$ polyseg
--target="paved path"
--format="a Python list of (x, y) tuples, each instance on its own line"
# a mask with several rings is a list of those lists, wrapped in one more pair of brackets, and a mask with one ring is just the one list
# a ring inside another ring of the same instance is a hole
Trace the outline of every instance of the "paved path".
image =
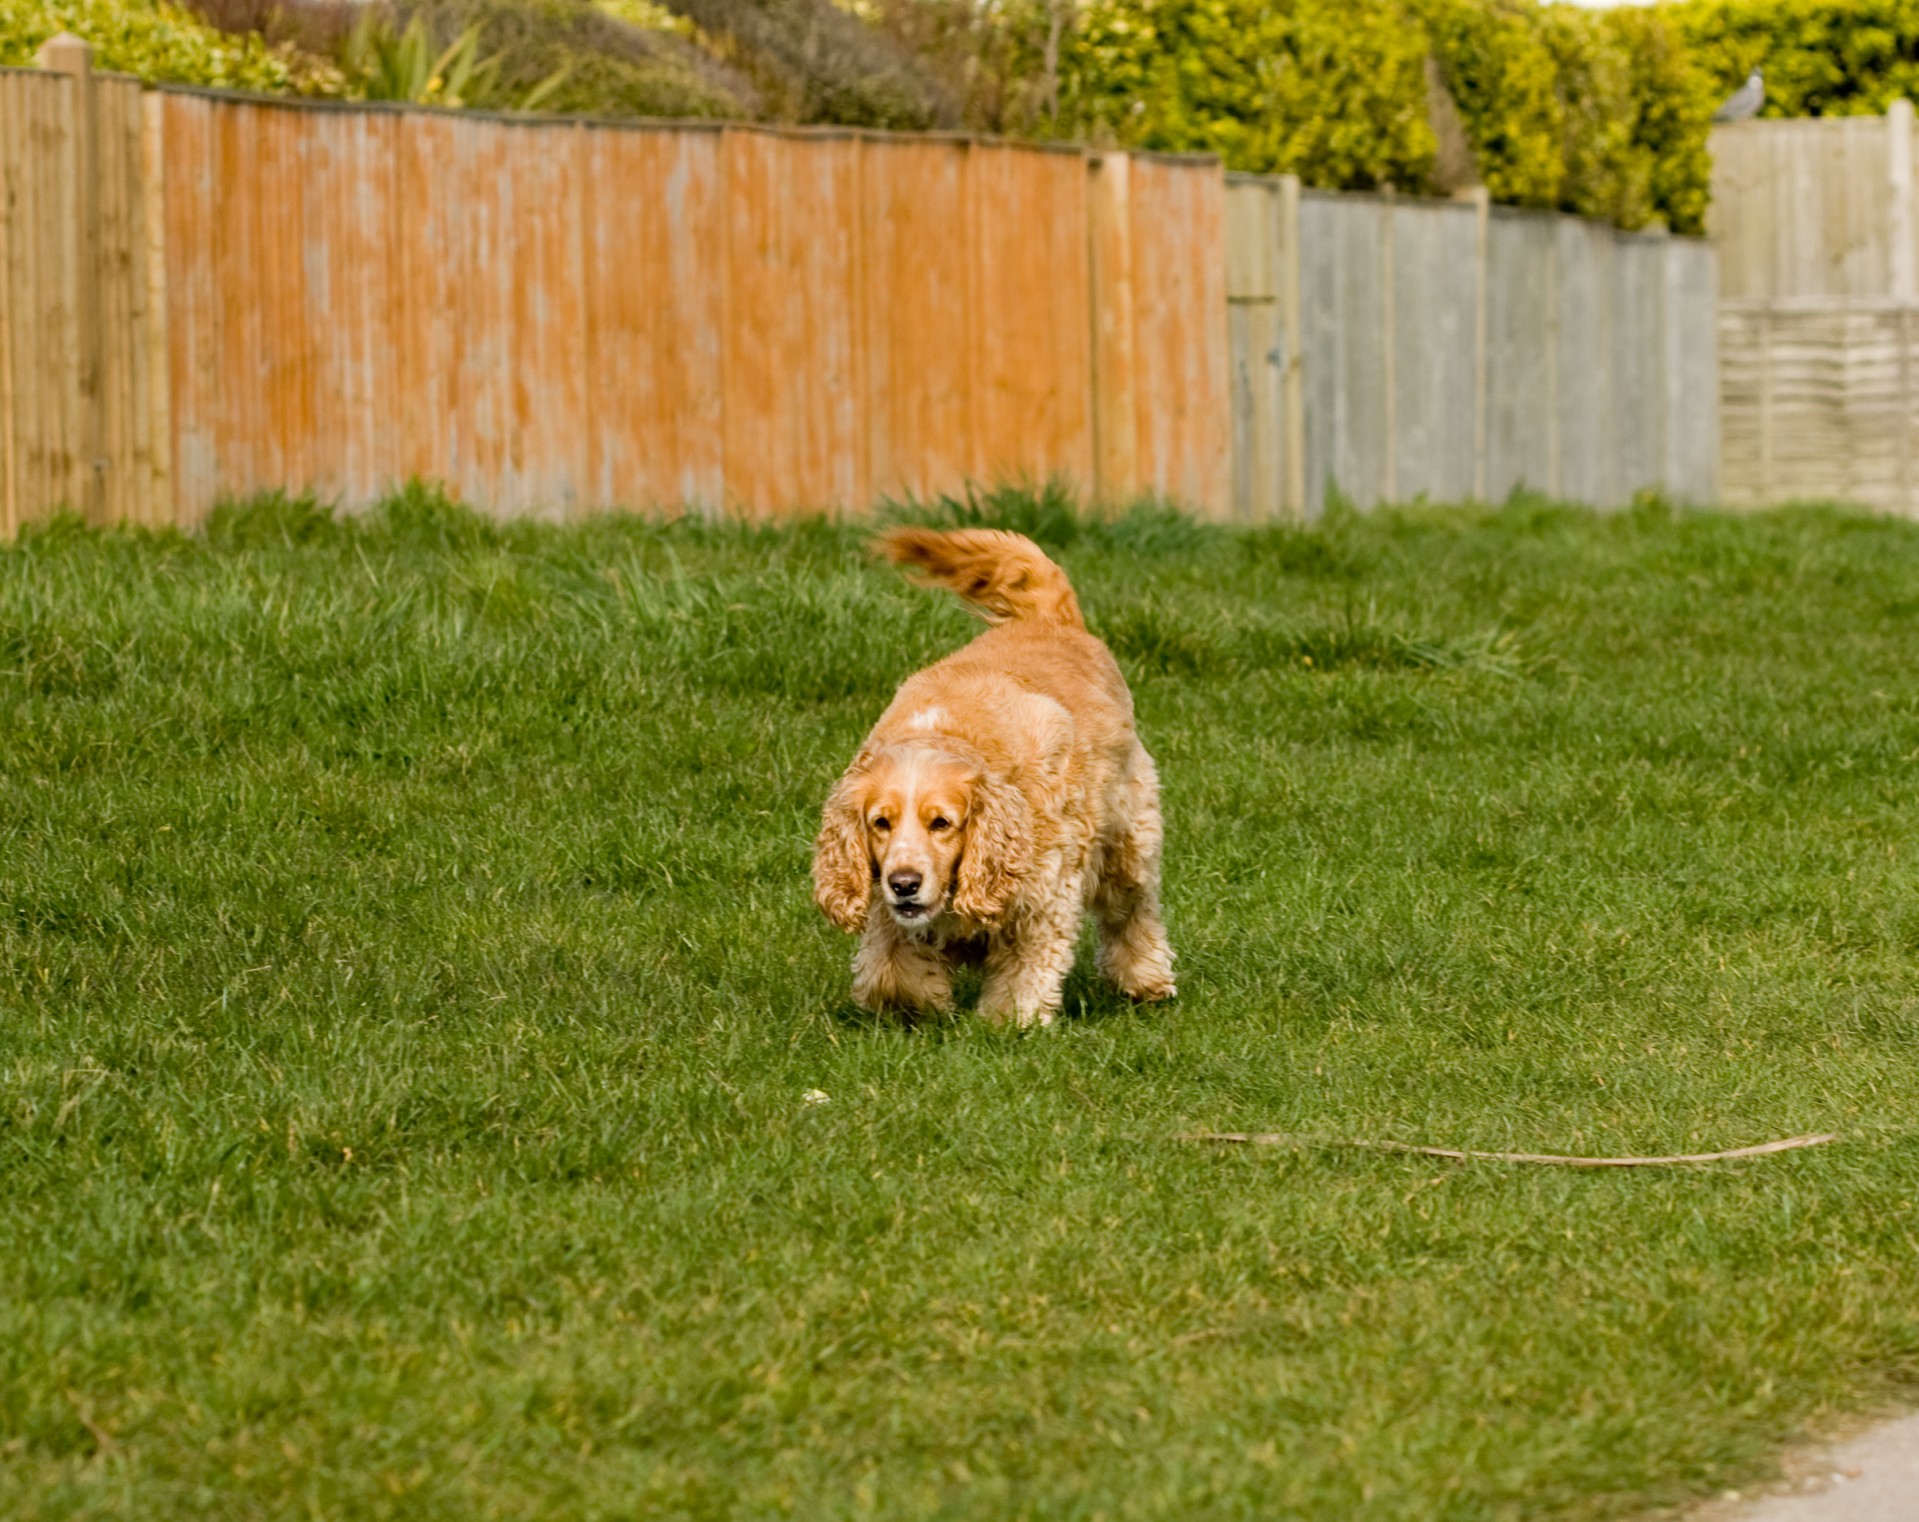
[(1798, 1477), (1790, 1488), (1747, 1501), (1714, 1503), (1698, 1514), (1698, 1522), (1919, 1522), (1919, 1414), (1878, 1425), (1841, 1444), (1811, 1453), (1788, 1466)]

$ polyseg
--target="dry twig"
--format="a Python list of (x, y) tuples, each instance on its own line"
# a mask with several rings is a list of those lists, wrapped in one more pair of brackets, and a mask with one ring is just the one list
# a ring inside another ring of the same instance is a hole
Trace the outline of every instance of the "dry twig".
[(1662, 1166), (1735, 1160), (1826, 1144), (1837, 1139), (1836, 1132), (1804, 1135), (1721, 1152), (1659, 1156), (1593, 1157), (1562, 1155), (1479, 1151), (1423, 1146), (1391, 1141), (1357, 1140), (1330, 1140), (1277, 1133), (1208, 1133), (1191, 1133), (1175, 1138), (1184, 1141), (1331, 1148), (1339, 1147), (1414, 1154), (1460, 1160), (1478, 1160), (1585, 1168)]

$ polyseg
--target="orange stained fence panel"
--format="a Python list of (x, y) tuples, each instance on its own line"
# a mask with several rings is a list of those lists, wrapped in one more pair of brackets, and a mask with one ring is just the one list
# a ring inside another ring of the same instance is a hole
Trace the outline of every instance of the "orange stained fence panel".
[(364, 503), (395, 484), (405, 474), (399, 451), (400, 404), (396, 355), (396, 306), (392, 252), (394, 242), (393, 141), (399, 118), (363, 113), (334, 113), (314, 120), (306, 145), (304, 235), (300, 256), (305, 286), (305, 322), (317, 345), (312, 394), (316, 409), (304, 471), (307, 485), (326, 496)]
[(74, 85), (62, 75), (8, 74), (0, 91), (0, 174), (5, 175), (0, 220), (5, 250), (0, 299), (4, 304), (4, 370), (0, 370), (0, 396), (4, 396), (4, 482), (0, 484), (0, 534), (9, 534), (63, 507), (81, 507), (86, 498), (81, 336), (77, 258), (79, 141)]
[(460, 498), (497, 512), (563, 514), (582, 506), (730, 509), (755, 517), (867, 506), (879, 495), (941, 493), (975, 479), (1063, 477), (1080, 489), (1155, 489), (1217, 508), (1228, 494), (1222, 180), (1216, 168), (1109, 157), (1092, 192), (1084, 154), (950, 139), (497, 121), (440, 113), (312, 110), (167, 94), (156, 111), (164, 233), (168, 411), (173, 498), (188, 521), (221, 496), (287, 488), (363, 504), (411, 476), (441, 481)]
[(596, 506), (717, 510), (724, 500), (722, 358), (725, 227), (721, 169), (722, 137), (718, 131), (640, 131), (594, 128), (586, 132), (587, 215), (584, 226), (589, 357), (586, 406), (595, 427), (588, 488)]
[(784, 512), (865, 506), (869, 495), (862, 400), (858, 193), (859, 141), (851, 136), (799, 136), (730, 130), (725, 133), (728, 238), (724, 405), (726, 495), (730, 504), (753, 519)]
[(1089, 163), (1089, 256), (1091, 288), (1093, 429), (1095, 490), (1103, 499), (1119, 502), (1138, 492), (1138, 407), (1135, 391), (1135, 332), (1130, 195), (1131, 156), (1108, 152)]
[(971, 151), (972, 180), (974, 449), (972, 474), (980, 479), (1061, 477), (1083, 490), (1092, 488), (1092, 373), (1086, 159), (1077, 153), (981, 144)]
[(497, 445), (505, 424), (505, 327), (497, 246), (487, 235), (496, 222), (482, 148), (487, 137), (454, 118), (437, 116), (396, 119), (390, 144), (393, 224), (387, 251), (394, 325), (390, 359), (370, 364), (370, 389), (388, 395), (388, 408), (400, 427), (394, 455), (399, 476), (444, 482), (467, 502), (489, 504), (499, 476)]
[(219, 493), (219, 445), (214, 426), (214, 410), (219, 384), (220, 305), (206, 234), (213, 212), (215, 177), (212, 158), (213, 102), (184, 95), (161, 96), (159, 161), (162, 181), (162, 233), (166, 314), (168, 395), (176, 518), (185, 526), (194, 523)]
[(1229, 510), (1231, 494), (1231, 428), (1227, 307), (1225, 286), (1223, 173), (1218, 163), (1170, 162), (1136, 156), (1129, 168), (1138, 488), (1219, 513)]
[(505, 478), (494, 497), (504, 511), (562, 514), (583, 505), (590, 463), (583, 213), (584, 128), (571, 123), (510, 128), (487, 124), (500, 138), (506, 166), (506, 262), (510, 296), (511, 441)]
[(862, 221), (867, 395), (865, 406), (873, 496), (924, 496), (957, 489), (968, 477), (973, 459), (971, 260), (966, 232), (970, 216), (968, 161), (973, 150), (962, 141), (871, 140), (862, 146)]

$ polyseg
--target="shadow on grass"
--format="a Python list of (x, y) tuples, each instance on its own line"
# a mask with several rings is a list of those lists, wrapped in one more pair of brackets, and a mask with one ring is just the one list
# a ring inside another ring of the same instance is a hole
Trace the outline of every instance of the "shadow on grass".
[[(976, 968), (962, 967), (954, 975), (954, 1006), (944, 1013), (873, 1013), (855, 1004), (850, 997), (841, 998), (826, 1012), (835, 1025), (845, 1029), (869, 1033), (899, 1031), (932, 1033), (964, 1023), (977, 1022), (981, 975)], [(1098, 976), (1091, 966), (1084, 963), (1076, 965), (1064, 984), (1059, 1020), (1094, 1023), (1122, 1016), (1167, 1008), (1171, 1005), (1141, 1006)], [(1008, 1035), (1017, 1033), (1009, 1026)]]

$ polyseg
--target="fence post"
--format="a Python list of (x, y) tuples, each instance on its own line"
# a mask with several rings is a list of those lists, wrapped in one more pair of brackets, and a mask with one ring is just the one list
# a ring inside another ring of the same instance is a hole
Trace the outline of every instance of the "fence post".
[(1092, 333), (1092, 396), (1094, 487), (1096, 498), (1117, 503), (1139, 491), (1137, 396), (1135, 388), (1135, 326), (1129, 155), (1109, 150), (1089, 158), (1088, 215)]
[(1303, 522), (1307, 514), (1303, 388), (1304, 384), (1301, 285), (1301, 180), (1290, 173), (1279, 178), (1277, 277), (1280, 321), (1286, 344), (1282, 377), (1282, 403), (1285, 432), (1283, 502), (1288, 517)]
[(1473, 205), (1476, 216), (1476, 278), (1474, 346), (1474, 382), (1473, 497), (1483, 502), (1487, 492), (1489, 391), (1488, 356), (1488, 330), (1490, 197), (1486, 186), (1481, 185), (1468, 188), (1460, 197)]
[(1379, 221), (1381, 286), (1380, 313), (1384, 426), (1383, 432), (1384, 456), (1380, 470), (1381, 501), (1389, 504), (1399, 502), (1397, 395), (1397, 362), (1395, 240), (1396, 191), (1390, 185), (1381, 192), (1383, 208)]
[(1903, 96), (1891, 103), (1886, 120), (1888, 135), (1888, 237), (1888, 272), (1893, 299), (1910, 303), (1915, 298), (1915, 259), (1913, 213), (1913, 138), (1915, 110), (1912, 102)]
[(136, 404), (146, 407), (151, 431), (146, 480), (141, 485), (146, 505), (146, 522), (154, 526), (172, 526), (178, 521), (173, 496), (170, 381), (166, 276), (164, 98), (156, 92), (142, 96), (141, 167), (145, 226), (136, 230), (145, 259), (146, 321), (143, 337), (147, 355), (145, 396), (136, 397)]
[(73, 198), (76, 214), (74, 251), (78, 290), (75, 330), (78, 341), (78, 389), (81, 403), (80, 458), (74, 463), (73, 500), (88, 522), (99, 523), (104, 517), (104, 473), (107, 463), (102, 456), (102, 348), (98, 248), (99, 199), (96, 114), (89, 44), (63, 31), (43, 44), (36, 57), (40, 68), (68, 76), (73, 82), (76, 181)]

